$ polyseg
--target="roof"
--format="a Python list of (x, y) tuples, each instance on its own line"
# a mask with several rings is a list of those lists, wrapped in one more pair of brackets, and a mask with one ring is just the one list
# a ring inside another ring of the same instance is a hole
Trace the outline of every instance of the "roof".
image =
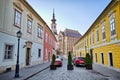
[(64, 32), (62, 31), (60, 31), (59, 34), (62, 33), (60, 34), (64, 35)]
[(77, 30), (65, 29), (64, 34), (65, 36), (74, 37), (80, 38), (82, 36)]
[(93, 23), (85, 33), (75, 44), (75, 45), (84, 37), (85, 37), (94, 26), (96, 22), (100, 20), (102, 16), (104, 16), (107, 12), (107, 11), (111, 10), (111, 9), (115, 4), (116, 3), (120, 1), (120, 0), (111, 0), (111, 1), (102, 12), (96, 19)]
[(23, 3), (25, 4), (23, 5), (27, 5), (28, 8), (33, 11), (35, 16), (37, 16), (38, 19), (43, 22), (44, 25), (47, 25), (43, 27), (47, 27), (45, 28), (48, 29), (51, 33), (53, 36), (56, 42), (57, 40), (54, 34), (51, 29), (50, 29), (48, 25), (42, 18), (32, 7), (26, 0), (19, 0)]

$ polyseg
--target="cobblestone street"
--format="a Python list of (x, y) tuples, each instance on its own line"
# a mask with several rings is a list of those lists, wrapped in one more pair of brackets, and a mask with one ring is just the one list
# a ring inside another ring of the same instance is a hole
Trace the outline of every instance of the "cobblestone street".
[(120, 0), (0, 0), (0, 80), (120, 80)]
[(47, 63), (42, 64), (26, 68), (20, 69), (20, 77), (18, 78), (14, 78), (15, 71), (8, 72), (6, 73), (0, 74), (0, 80), (120, 80), (120, 72), (110, 69), (106, 67), (101, 66), (96, 64), (93, 64), (93, 70), (86, 70), (85, 67), (75, 67), (74, 65), (74, 70), (67, 70), (67, 60), (65, 61), (64, 59), (63, 64), (63, 66), (62, 67), (58, 67), (57, 70), (50, 70), (49, 66), (50, 64), (49, 62)]
[(58, 67), (57, 70), (50, 70), (49, 68), (42, 72), (28, 79), (29, 80), (110, 80), (106, 77), (108, 76), (104, 76), (94, 71), (88, 70), (87, 70), (83, 67), (75, 67), (74, 65), (74, 70), (67, 70), (67, 61), (65, 61), (64, 60), (63, 65), (62, 67)]

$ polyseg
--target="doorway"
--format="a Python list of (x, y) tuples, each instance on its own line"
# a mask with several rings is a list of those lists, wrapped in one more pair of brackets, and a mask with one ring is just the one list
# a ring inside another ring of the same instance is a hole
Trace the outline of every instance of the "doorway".
[(90, 53), (92, 60), (93, 63), (93, 49), (90, 49)]
[(30, 65), (30, 50), (32, 49), (28, 48), (26, 50), (26, 65)]
[(48, 54), (48, 62), (50, 62), (50, 51)]
[(109, 62), (110, 66), (113, 66), (113, 57), (112, 53), (109, 53)]

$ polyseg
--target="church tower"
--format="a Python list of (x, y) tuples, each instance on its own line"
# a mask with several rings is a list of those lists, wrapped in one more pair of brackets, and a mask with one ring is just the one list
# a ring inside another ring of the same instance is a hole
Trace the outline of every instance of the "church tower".
[(56, 24), (57, 26), (55, 17), (54, 8), (53, 10), (53, 18), (50, 20), (52, 21), (51, 28), (52, 32), (56, 35), (57, 35)]

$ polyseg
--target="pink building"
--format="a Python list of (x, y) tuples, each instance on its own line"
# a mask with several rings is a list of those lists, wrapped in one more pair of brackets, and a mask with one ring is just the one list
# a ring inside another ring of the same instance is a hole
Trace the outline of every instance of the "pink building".
[(44, 34), (44, 50), (43, 61), (45, 62), (50, 61), (51, 58), (53, 53), (54, 53), (55, 46), (56, 44), (56, 40), (55, 36), (51, 30), (48, 28), (50, 27), (46, 28), (45, 27)]

